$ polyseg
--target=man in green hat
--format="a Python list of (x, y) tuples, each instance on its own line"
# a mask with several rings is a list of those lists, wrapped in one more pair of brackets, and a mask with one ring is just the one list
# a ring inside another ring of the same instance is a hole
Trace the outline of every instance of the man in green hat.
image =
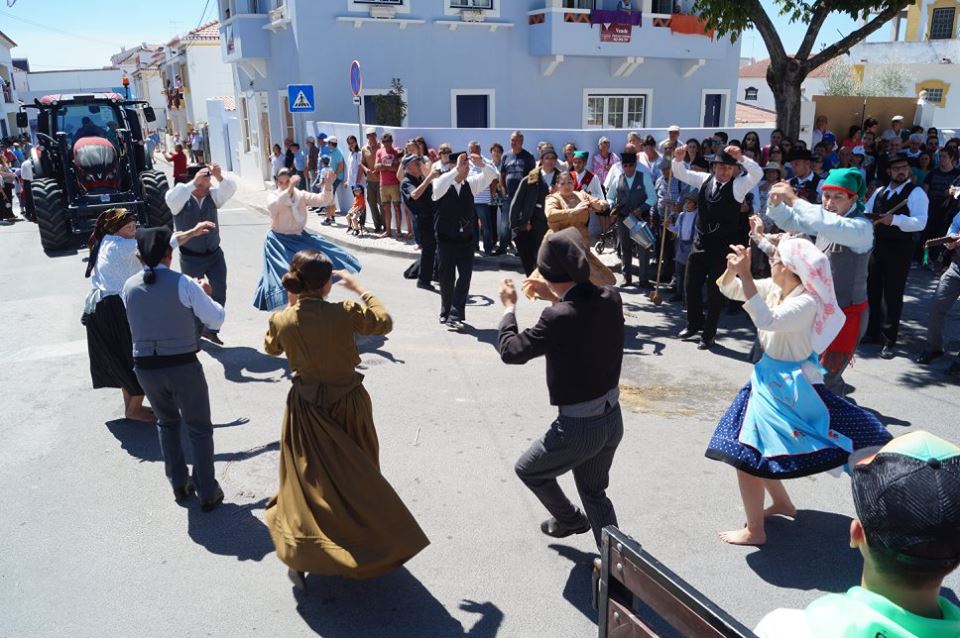
[[(858, 168), (833, 169), (821, 185), (822, 205), (805, 202), (787, 182), (781, 182), (772, 186), (769, 194), (767, 214), (770, 220), (783, 230), (813, 236), (816, 245), (829, 257), (837, 299), (846, 316), (845, 326), (821, 357), (821, 363), (828, 372), (823, 383), (835, 394), (844, 396), (845, 384), (841, 375), (852, 359), (858, 343), (866, 329), (868, 312), (867, 280), (870, 257), (874, 241), (874, 224), (866, 217), (863, 202), (866, 190), (865, 181)], [(754, 226), (753, 239), (759, 239), (760, 228)]]
[(940, 595), (943, 580), (960, 565), (960, 447), (926, 432), (916, 431), (892, 440), (875, 455), (856, 465), (852, 473), (852, 488), (857, 518), (850, 525), (849, 545), (861, 553), (864, 564), (861, 583), (842, 594), (830, 594), (817, 599), (804, 610), (779, 609), (767, 615), (754, 631), (761, 638), (850, 638), (854, 637), (917, 638), (960, 637), (960, 607)]

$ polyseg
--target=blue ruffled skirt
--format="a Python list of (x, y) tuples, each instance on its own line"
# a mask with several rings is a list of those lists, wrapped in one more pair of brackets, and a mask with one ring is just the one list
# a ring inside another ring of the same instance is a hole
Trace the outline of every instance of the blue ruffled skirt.
[(319, 235), (305, 231), (297, 235), (283, 234), (272, 231), (267, 232), (265, 239), (263, 268), (254, 299), (254, 306), (261, 310), (271, 311), (288, 304), (287, 292), (282, 285), (282, 276), (288, 272), (290, 263), (297, 252), (304, 249), (311, 249), (322, 253), (328, 257), (333, 264), (334, 270), (345, 270), (351, 273), (358, 273), (361, 268), (359, 260), (344, 249)]
[[(749, 381), (740, 391), (717, 425), (705, 455), (711, 459), (725, 462), (749, 474), (763, 478), (786, 479), (807, 476), (843, 466), (848, 460), (849, 452), (841, 446), (827, 446), (812, 451), (796, 453), (784, 452), (779, 443), (775, 452), (744, 444), (742, 438), (757, 441), (778, 440), (778, 434), (771, 432), (750, 433), (752, 436), (741, 436), (751, 394), (751, 384)], [(829, 429), (850, 440), (853, 450), (882, 446), (892, 439), (880, 421), (872, 414), (827, 390), (822, 384), (812, 386), (829, 413)], [(762, 429), (774, 426), (758, 421), (748, 427)], [(797, 424), (796, 435), (803, 436), (803, 424)]]

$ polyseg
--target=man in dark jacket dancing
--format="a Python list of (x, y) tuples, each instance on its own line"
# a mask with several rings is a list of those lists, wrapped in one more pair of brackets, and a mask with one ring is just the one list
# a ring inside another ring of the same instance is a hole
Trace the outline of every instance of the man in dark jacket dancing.
[(528, 277), (536, 267), (538, 251), (548, 228), (545, 212), (545, 198), (554, 190), (559, 173), (556, 169), (557, 154), (552, 146), (545, 146), (540, 153), (540, 166), (533, 169), (521, 183), (513, 199), (510, 210), (510, 220), (514, 241), (525, 273)]
[[(549, 430), (526, 451), (516, 464), (516, 472), (552, 515), (540, 525), (544, 534), (557, 538), (592, 531), (599, 548), (603, 527), (617, 524), (614, 507), (605, 493), (609, 480), (609, 472), (623, 429), (618, 389), (624, 346), (624, 318), (620, 294), (612, 287), (598, 287), (589, 282), (590, 269), (585, 246), (577, 228), (567, 228), (548, 237), (539, 249), (536, 266), (545, 281), (528, 280), (540, 297), (553, 301), (553, 305), (545, 309), (536, 325), (520, 333), (515, 316), (517, 293), (512, 279), (503, 279), (499, 294), (506, 311), (499, 327), (499, 348), (502, 360), (508, 364), (522, 364), (541, 355), (546, 357), (547, 381), (551, 404), (556, 405), (559, 413)], [(555, 479), (571, 470), (586, 514), (571, 503)]]

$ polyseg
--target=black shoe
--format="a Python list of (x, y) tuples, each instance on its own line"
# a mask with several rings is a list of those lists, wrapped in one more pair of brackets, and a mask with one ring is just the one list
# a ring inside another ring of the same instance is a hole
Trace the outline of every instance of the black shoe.
[(885, 344), (882, 348), (880, 352), (880, 358), (887, 360), (893, 359), (895, 357), (894, 346), (893, 344)]
[(715, 343), (714, 339), (701, 338), (701, 339), (697, 346), (698, 350), (708, 350), (713, 347)]
[(192, 496), (195, 492), (195, 488), (193, 484), (192, 479), (188, 478), (187, 482), (183, 487), (173, 488), (174, 495), (176, 503), (182, 503)]
[(439, 319), (439, 323), (442, 324), (447, 324), (449, 320), (447, 316), (445, 315), (440, 315)]
[(427, 290), (432, 292), (436, 292), (436, 289), (432, 284), (428, 283), (419, 282), (415, 285), (420, 289)]
[(491, 256), (502, 256), (506, 254), (506, 250), (502, 249), (495, 249), (491, 254)]
[(465, 325), (463, 320), (458, 318), (450, 318), (447, 322), (447, 327), (455, 331), (461, 331), (465, 329)]
[(623, 288), (630, 287), (634, 286), (634, 283), (632, 279), (627, 278), (626, 277), (620, 287)]
[(695, 329), (690, 327), (687, 327), (676, 336), (680, 339), (689, 339), (695, 336), (699, 333), (700, 329), (698, 328)]
[(580, 517), (578, 521), (570, 524), (561, 523), (552, 517), (542, 522), (540, 527), (542, 532), (546, 535), (556, 538), (564, 538), (571, 535), (587, 533), (592, 529), (586, 516), (578, 511)]
[(875, 335), (871, 335), (867, 334), (862, 338), (860, 343), (864, 345), (881, 345), (882, 341), (880, 337)]
[(925, 351), (915, 358), (915, 362), (922, 365), (925, 365), (930, 363), (944, 354), (943, 350), (929, 350)]
[(220, 338), (218, 333), (207, 329), (203, 329), (201, 333), (201, 338), (205, 339), (217, 345), (222, 346), (225, 344)]
[(206, 513), (210, 512), (217, 508), (224, 500), (224, 493), (218, 484), (217, 490), (214, 496), (202, 502), (201, 506), (201, 510)]

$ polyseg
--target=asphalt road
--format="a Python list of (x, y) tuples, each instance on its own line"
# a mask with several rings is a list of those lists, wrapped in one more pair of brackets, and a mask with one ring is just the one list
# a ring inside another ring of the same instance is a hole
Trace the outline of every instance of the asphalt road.
[[(546, 514), (514, 475), (513, 462), (551, 420), (541, 360), (520, 368), (501, 365), (493, 344), (501, 312), (495, 300), (499, 271), (476, 272), (466, 334), (451, 333), (437, 324), (438, 297), (400, 278), (407, 262), (383, 255), (363, 255), (362, 279), (384, 302), (395, 318), (395, 331), (386, 338), (362, 340), (363, 366), (381, 440), (383, 470), (420, 522), (433, 543), (403, 569), (379, 580), (355, 582), (312, 577), (308, 595), (295, 597), (263, 523), (263, 506), (277, 486), (277, 438), (288, 382), (284, 360), (263, 355), (261, 347), (267, 316), (250, 305), (260, 269), (265, 217), (235, 200), (221, 214), (223, 241), (230, 271), (224, 348), (206, 347), (201, 357), (210, 387), (216, 434), (217, 471), (227, 500), (214, 514), (175, 504), (163, 474), (155, 428), (121, 420), (120, 392), (90, 389), (85, 337), (79, 319), (88, 284), (83, 278), (85, 251), (48, 258), (41, 252), (36, 228), (25, 222), (0, 228), (0, 309), (3, 404), (0, 421), (0, 568), (0, 636), (247, 636), (262, 635), (351, 637), (583, 637), (596, 635), (595, 615), (590, 608), (589, 577), (594, 550), (589, 534), (553, 542), (537, 529)], [(773, 520), (764, 549), (724, 546), (715, 531), (738, 526), (744, 520), (732, 469), (702, 457), (714, 423), (751, 371), (745, 360), (753, 336), (745, 315), (724, 318), (717, 353), (703, 353), (671, 336), (683, 326), (677, 306), (655, 307), (639, 294), (629, 294), (627, 353), (622, 380), (626, 432), (613, 468), (610, 491), (623, 528), (658, 558), (743, 622), (753, 626), (770, 608), (804, 605), (824, 592), (841, 591), (859, 581), (859, 557), (846, 543), (852, 507), (848, 480), (824, 475), (792, 481), (788, 486), (801, 512), (796, 521)], [(921, 427), (956, 441), (957, 388), (940, 375), (946, 361), (926, 371), (903, 357), (884, 362), (868, 349), (847, 375), (859, 403), (877, 411), (896, 435)], [(918, 347), (917, 338), (933, 279), (916, 274), (903, 344)], [(522, 326), (535, 321), (539, 306), (523, 301), (518, 311)], [(946, 585), (960, 593), (960, 576), (955, 574)]]

